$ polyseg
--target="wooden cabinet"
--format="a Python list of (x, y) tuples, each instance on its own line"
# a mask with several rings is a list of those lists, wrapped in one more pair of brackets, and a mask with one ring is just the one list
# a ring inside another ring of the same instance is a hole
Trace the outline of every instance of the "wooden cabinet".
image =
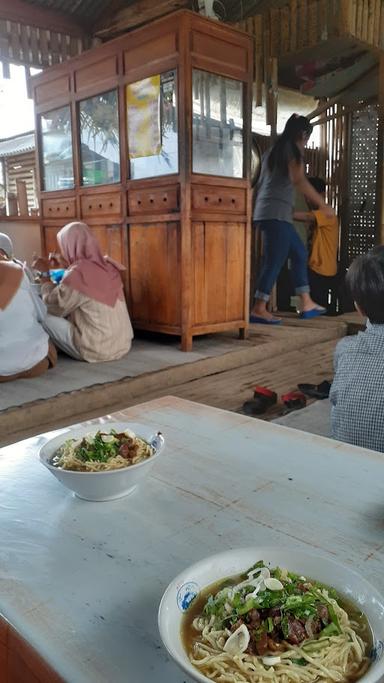
[[(125, 287), (132, 320), (136, 328), (181, 335), (183, 350), (191, 349), (193, 336), (228, 329), (246, 330), (248, 318), (251, 202), (250, 177), (250, 145), (252, 70), (252, 41), (246, 34), (188, 11), (180, 11), (85, 53), (81, 56), (47, 70), (32, 79), (37, 120), (43, 235), (46, 251), (54, 250), (57, 231), (68, 220), (82, 220), (90, 225), (103, 249), (126, 266)], [(61, 83), (63, 87), (52, 89), (54, 83)]]

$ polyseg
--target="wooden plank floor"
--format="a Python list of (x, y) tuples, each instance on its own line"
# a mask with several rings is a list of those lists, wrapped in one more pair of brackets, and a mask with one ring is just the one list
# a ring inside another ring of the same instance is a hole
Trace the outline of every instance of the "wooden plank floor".
[[(197, 376), (192, 374), (185, 377), (174, 369), (160, 380), (160, 373), (155, 373), (135, 379), (139, 387), (142, 383), (142, 390), (137, 389), (130, 394), (129, 383), (121, 383), (122, 388), (126, 387), (126, 392), (110, 393), (114, 387), (99, 387), (98, 392), (102, 389), (105, 400), (103, 408), (87, 408), (87, 396), (91, 397), (94, 389), (58, 397), (57, 406), (52, 399), (43, 403), (51, 410), (49, 419), (46, 415), (43, 427), (34, 426), (22, 429), (22, 409), (18, 409), (17, 433), (3, 434), (2, 443), (4, 445), (40, 432), (62, 427), (121, 410), (136, 404), (167, 395), (172, 395), (232, 411), (241, 411), (242, 403), (253, 396), (253, 386), (260, 385), (269, 387), (280, 395), (296, 389), (299, 382), (305, 382), (317, 384), (326, 379), (331, 380), (333, 373), (333, 352), (341, 333), (335, 328), (336, 332), (334, 338), (316, 342), (317, 338), (322, 336), (322, 330), (313, 330), (312, 344), (306, 333), (302, 346), (298, 347), (296, 337), (293, 350), (289, 350), (290, 338), (286, 337), (286, 343), (276, 347), (276, 354), (272, 355), (268, 354), (269, 344), (265, 344), (265, 357), (261, 354), (253, 361), (242, 363), (236, 368), (228, 357), (228, 366), (219, 367), (212, 362), (212, 369), (206, 366), (203, 374)], [(60, 406), (68, 402), (75, 402), (78, 406), (75, 416), (60, 417)], [(281, 403), (266, 414), (263, 418), (269, 420), (282, 414), (283, 408)], [(25, 419), (33, 408), (26, 406)], [(292, 343), (296, 335), (291, 336)]]
[[(283, 394), (297, 389), (297, 383), (309, 383), (318, 384), (326, 379), (331, 381), (333, 376), (333, 355), (337, 340), (332, 340), (286, 353), (277, 358), (270, 358), (263, 361), (208, 377), (195, 380), (174, 388), (171, 393), (176, 396), (223, 409), (234, 411), (239, 411), (244, 401), (252, 397), (254, 385), (259, 385), (268, 387), (277, 393), (279, 397)], [(282, 412), (281, 404), (267, 413), (265, 419), (272, 419)]]

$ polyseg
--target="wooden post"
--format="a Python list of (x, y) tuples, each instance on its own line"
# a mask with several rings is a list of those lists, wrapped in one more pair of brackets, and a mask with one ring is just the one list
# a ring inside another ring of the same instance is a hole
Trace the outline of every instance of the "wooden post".
[(20, 216), (28, 216), (28, 204), (26, 184), (23, 180), (16, 180), (17, 194), (18, 207)]
[(254, 16), (254, 50), (255, 48), (254, 56), (255, 62), (254, 66), (255, 92), (255, 107), (262, 106), (263, 102), (263, 94), (262, 90), (263, 82), (263, 19), (262, 15)]
[[(275, 141), (277, 136), (277, 118), (278, 96), (278, 61), (277, 57), (272, 57), (270, 60), (270, 91), (268, 95), (268, 98), (270, 102), (270, 115), (271, 137), (272, 141)], [(271, 311), (277, 311), (277, 282), (272, 289), (270, 300), (270, 307)]]
[(339, 212), (340, 238), (339, 236), (340, 247), (339, 260), (342, 266), (345, 266), (347, 259), (347, 252), (348, 244), (347, 240), (348, 230), (348, 218), (350, 207), (350, 199), (348, 190), (350, 177), (350, 144), (351, 122), (352, 115), (349, 111), (343, 118), (343, 136), (342, 145), (341, 168), (341, 184), (340, 188), (341, 200), (339, 208)]
[(369, 0), (368, 8), (368, 12), (367, 35), (367, 40), (372, 46), (374, 42), (375, 28), (375, 0)]
[(374, 35), (373, 42), (376, 48), (380, 46), (380, 35), (381, 23), (380, 18), (381, 20), (381, 12), (384, 12), (384, 7), (381, 2), (381, 0), (375, 0), (374, 19)]
[(264, 44), (263, 48), (264, 58), (264, 83), (265, 89), (266, 111), (266, 124), (271, 126), (271, 101), (270, 94), (271, 72), (270, 49), (270, 22), (269, 13), (266, 13), (264, 19), (264, 27), (263, 25), (264, 33)]
[(377, 166), (377, 199), (376, 203), (377, 209), (377, 229), (376, 233), (379, 244), (384, 244), (384, 55), (381, 55), (379, 65), (378, 90), (378, 143)]
[(17, 216), (18, 214), (18, 209), (17, 198), (15, 194), (13, 193), (8, 192), (7, 195), (7, 216)]
[(351, 6), (352, 4), (350, 0), (339, 0), (339, 15), (338, 19), (339, 31), (341, 35), (347, 35), (351, 32), (350, 27)]
[(349, 14), (348, 27), (349, 31), (352, 35), (356, 35), (356, 31), (357, 11), (357, 0), (350, 0), (349, 5)]
[(358, 39), (362, 39), (363, 16), (363, 0), (360, 0), (357, 5), (356, 14), (356, 29), (355, 34)]
[(290, 52), (293, 52), (297, 50), (297, 0), (290, 0)]
[(1, 175), (3, 183), (4, 193), (4, 198), (6, 198), (7, 192), (7, 176), (6, 163), (4, 158), (3, 157), (0, 161), (1, 169)]
[(281, 52), (281, 31), (280, 10), (277, 8), (270, 8), (270, 53), (272, 57), (278, 56)]
[(380, 36), (379, 45), (380, 48), (384, 48), (384, 7), (381, 7), (380, 22), (380, 30), (379, 32)]
[(4, 79), (10, 79), (10, 66), (9, 62), (5, 61), (2, 61), (2, 74)]
[(363, 8), (362, 23), (361, 37), (364, 42), (368, 42), (368, 34), (369, 12), (369, 0), (364, 0)]
[(284, 54), (285, 55), (290, 52), (290, 9), (288, 5), (281, 8), (280, 11), (281, 35), (281, 39), (280, 48), (277, 56)]
[(275, 140), (277, 133), (277, 119), (278, 97), (278, 61), (277, 57), (272, 57), (271, 60), (271, 136), (272, 140)]
[(31, 78), (31, 72), (30, 67), (26, 66), (24, 68), (25, 72), (25, 76), (27, 95), (28, 99), (33, 99), (33, 97), (30, 78)]

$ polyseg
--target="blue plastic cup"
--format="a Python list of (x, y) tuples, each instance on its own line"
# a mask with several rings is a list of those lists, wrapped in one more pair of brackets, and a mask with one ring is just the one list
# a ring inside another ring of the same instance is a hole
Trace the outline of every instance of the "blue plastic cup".
[(63, 278), (65, 273), (65, 269), (51, 269), (49, 272), (51, 281), (56, 284), (56, 285), (60, 283)]

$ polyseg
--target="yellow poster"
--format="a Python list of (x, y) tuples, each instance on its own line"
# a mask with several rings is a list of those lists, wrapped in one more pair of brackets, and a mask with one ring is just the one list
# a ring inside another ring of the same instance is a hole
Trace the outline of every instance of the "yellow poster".
[(158, 155), (161, 150), (160, 105), (160, 75), (158, 75), (127, 85), (126, 90), (127, 109), (129, 144), (129, 156), (131, 159)]

